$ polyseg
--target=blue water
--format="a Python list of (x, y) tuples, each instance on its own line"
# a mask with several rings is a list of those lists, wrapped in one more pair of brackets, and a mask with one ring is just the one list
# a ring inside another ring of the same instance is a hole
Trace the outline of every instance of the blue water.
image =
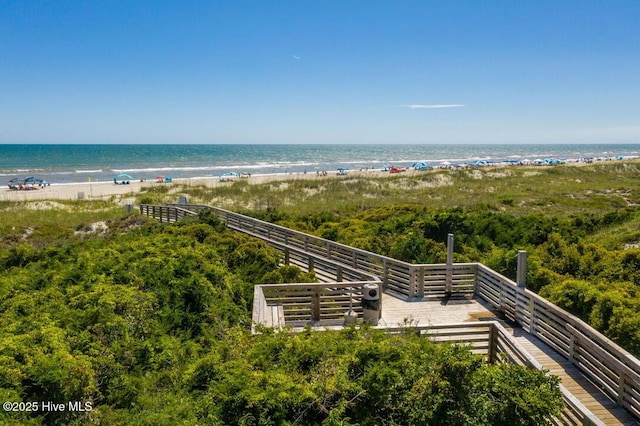
[(571, 160), (591, 157), (600, 158), (614, 158), (640, 155), (640, 144), (558, 145), (390, 145), (0, 145), (0, 184), (13, 178), (34, 176), (54, 183), (66, 183), (108, 181), (118, 174), (127, 173), (137, 179), (153, 179), (158, 175), (170, 176), (175, 179), (218, 176), (225, 172), (247, 172), (253, 174), (281, 174), (336, 170), (339, 166), (354, 170), (364, 168), (380, 168), (384, 165), (410, 166), (417, 161), (424, 161), (428, 164), (436, 166), (446, 161), (462, 164), (480, 159), (496, 162), (521, 159), (556, 158)]

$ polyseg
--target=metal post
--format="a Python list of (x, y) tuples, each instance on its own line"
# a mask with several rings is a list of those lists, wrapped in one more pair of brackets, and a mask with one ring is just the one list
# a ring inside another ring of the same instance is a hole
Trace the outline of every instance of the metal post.
[(527, 261), (527, 252), (523, 250), (519, 250), (517, 257), (517, 279), (516, 279), (518, 287), (522, 288), (522, 289), (526, 288)]
[(452, 274), (453, 260), (454, 238), (454, 234), (449, 233), (447, 237), (447, 263), (446, 272), (445, 293), (449, 296), (452, 292)]

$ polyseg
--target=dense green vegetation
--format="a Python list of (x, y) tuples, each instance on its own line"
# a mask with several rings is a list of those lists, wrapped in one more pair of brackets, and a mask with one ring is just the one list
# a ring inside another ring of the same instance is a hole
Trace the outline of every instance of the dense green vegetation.
[(600, 215), (580, 215), (565, 217), (531, 214), (516, 216), (510, 213), (490, 211), (485, 209), (431, 208), (414, 205), (394, 205), (345, 216), (325, 213), (316, 215), (296, 216), (281, 213), (267, 212), (256, 216), (330, 239), (414, 263), (443, 263), (446, 259), (446, 237), (449, 232), (455, 233), (456, 242), (454, 258), (457, 263), (479, 261), (500, 272), (515, 279), (517, 249), (526, 249), (529, 253), (527, 283), (528, 287), (560, 306), (575, 314), (636, 355), (640, 353), (640, 248), (612, 248), (609, 240), (600, 236), (622, 227), (634, 228), (637, 233), (640, 217), (636, 209), (626, 208)]
[[(295, 336), (268, 332), (254, 337), (249, 333), (251, 301), (254, 283), (269, 282), (314, 281), (314, 277), (291, 267), (279, 267), (279, 254), (259, 241), (229, 231), (210, 215), (172, 225), (162, 225), (135, 215), (117, 214), (111, 209), (81, 217), (63, 213), (81, 207), (69, 206), (59, 212), (52, 207), (46, 220), (35, 214), (28, 223), (18, 220), (4, 228), (0, 244), (0, 396), (3, 401), (65, 403), (72, 401), (91, 402), (91, 412), (0, 412), (1, 424), (110, 424), (119, 425), (232, 424), (255, 425), (280, 424), (384, 424), (537, 425), (562, 405), (556, 379), (526, 368), (488, 365), (463, 348), (433, 344), (411, 332), (392, 336), (366, 329), (347, 329), (339, 333), (310, 331)], [(25, 211), (14, 205), (14, 213), (21, 218)], [(99, 227), (85, 220), (100, 219)]]
[[(583, 167), (514, 167), (498, 169), (488, 168), (452, 171), (439, 171), (389, 177), (354, 176), (332, 179), (298, 180), (255, 185), (240, 182), (217, 188), (185, 187), (178, 190), (192, 201), (218, 205), (324, 237), (412, 262), (442, 262), (445, 258), (446, 233), (453, 232), (456, 238), (456, 261), (479, 261), (515, 279), (516, 253), (520, 248), (529, 251), (528, 287), (585, 320), (634, 354), (640, 356), (640, 217), (638, 210), (640, 195), (639, 165), (635, 162), (607, 162)], [(151, 192), (142, 196), (157, 201), (174, 194)]]

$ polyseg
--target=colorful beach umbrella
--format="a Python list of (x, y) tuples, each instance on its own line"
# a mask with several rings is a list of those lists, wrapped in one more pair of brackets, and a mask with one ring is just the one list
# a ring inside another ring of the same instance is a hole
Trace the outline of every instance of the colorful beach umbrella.
[(127, 179), (131, 180), (135, 179), (131, 176), (127, 174), (119, 174), (114, 177), (114, 180), (121, 179)]

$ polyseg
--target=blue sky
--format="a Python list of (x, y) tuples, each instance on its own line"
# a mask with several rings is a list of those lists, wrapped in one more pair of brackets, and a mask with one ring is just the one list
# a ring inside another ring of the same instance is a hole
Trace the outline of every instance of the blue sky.
[(640, 1), (479, 1), (211, 1), (54, 1), (4, 0), (0, 2), (0, 143), (640, 143)]

